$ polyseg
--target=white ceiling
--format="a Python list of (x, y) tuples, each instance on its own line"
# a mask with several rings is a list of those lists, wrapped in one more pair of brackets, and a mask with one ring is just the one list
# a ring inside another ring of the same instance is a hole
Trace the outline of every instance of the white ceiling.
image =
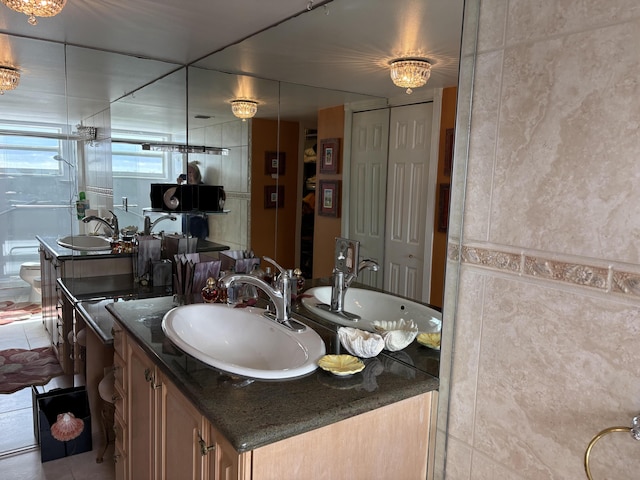
[[(222, 120), (230, 115), (228, 103), (234, 97), (247, 96), (260, 101), (259, 115), (293, 117), (324, 107), (365, 98), (359, 94), (390, 98), (407, 95), (390, 81), (387, 64), (393, 57), (420, 56), (428, 58), (433, 64), (432, 76), (425, 90), (456, 85), (462, 20), (463, 0), (334, 0), (322, 5), (315, 1), (310, 12), (307, 0), (240, 0), (222, 2), (214, 0), (70, 0), (57, 17), (39, 19), (38, 26), (30, 26), (24, 16), (0, 4), (0, 63), (15, 66), (23, 72), (19, 88), (0, 97), (0, 118), (23, 120), (36, 118), (60, 121), (62, 116), (71, 124), (104, 109), (109, 103), (184, 65), (193, 64), (201, 68), (189, 74), (189, 114), (207, 114)], [(185, 114), (182, 104), (170, 113), (158, 111), (167, 101), (167, 94), (179, 96), (185, 73), (180, 71), (122, 101), (122, 116), (134, 110), (156, 128), (170, 128), (169, 124), (184, 124)], [(291, 82), (299, 86), (267, 82), (253, 77)], [(201, 69), (245, 75), (241, 77)], [(321, 87), (332, 91), (322, 91), (308, 87)]]

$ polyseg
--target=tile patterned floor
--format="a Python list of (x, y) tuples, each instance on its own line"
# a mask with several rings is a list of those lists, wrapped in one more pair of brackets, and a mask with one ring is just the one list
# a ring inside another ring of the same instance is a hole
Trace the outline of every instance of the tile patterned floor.
[[(31, 390), (26, 388), (9, 395), (0, 394), (0, 470), (0, 478), (15, 480), (113, 480), (115, 476), (113, 457), (113, 445), (108, 448), (103, 464), (97, 464), (95, 460), (98, 451), (103, 446), (99, 431), (93, 434), (94, 451), (42, 463), (39, 448), (36, 444), (34, 429)], [(17, 348), (30, 349), (49, 345), (49, 341), (40, 318), (36, 318), (15, 322), (5, 325), (0, 325), (0, 349)]]

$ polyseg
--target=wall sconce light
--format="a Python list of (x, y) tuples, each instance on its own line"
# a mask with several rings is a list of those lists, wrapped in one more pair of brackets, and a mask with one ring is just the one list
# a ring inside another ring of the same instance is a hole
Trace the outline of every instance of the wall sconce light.
[(37, 21), (36, 17), (51, 17), (57, 15), (62, 10), (66, 3), (66, 0), (1, 0), (3, 4), (15, 11), (26, 14), (28, 17), (28, 23), (32, 25), (36, 25)]
[(18, 86), (20, 79), (20, 71), (12, 67), (4, 66), (0, 66), (0, 95), (3, 95), (5, 91), (13, 90)]
[(420, 58), (402, 58), (390, 61), (390, 75), (394, 84), (402, 88), (407, 88), (406, 93), (411, 94), (413, 88), (417, 88), (426, 84), (430, 76), (431, 70), (431, 65), (427, 60)]
[(233, 113), (236, 117), (240, 118), (244, 121), (248, 118), (252, 118), (257, 112), (258, 103), (254, 101), (250, 100), (233, 100), (231, 103)]

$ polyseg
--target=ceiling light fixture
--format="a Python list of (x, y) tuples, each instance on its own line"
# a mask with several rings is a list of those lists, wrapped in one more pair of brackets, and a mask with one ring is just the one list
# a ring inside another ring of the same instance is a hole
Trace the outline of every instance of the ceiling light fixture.
[(20, 72), (16, 69), (12, 67), (4, 66), (0, 66), (0, 95), (3, 95), (5, 91), (13, 90), (18, 86), (20, 79)]
[(235, 116), (242, 119), (244, 121), (248, 118), (252, 118), (257, 112), (258, 103), (254, 101), (250, 100), (233, 100), (231, 103), (232, 107), (232, 111)]
[(420, 58), (403, 58), (390, 61), (390, 72), (391, 78), (394, 84), (402, 88), (407, 88), (406, 93), (411, 94), (413, 88), (417, 88), (426, 84), (430, 76), (431, 70), (431, 65), (427, 60)]
[(36, 17), (51, 17), (57, 15), (62, 10), (66, 3), (66, 0), (1, 0), (4, 4), (13, 10), (28, 15), (28, 24), (36, 25), (37, 21)]

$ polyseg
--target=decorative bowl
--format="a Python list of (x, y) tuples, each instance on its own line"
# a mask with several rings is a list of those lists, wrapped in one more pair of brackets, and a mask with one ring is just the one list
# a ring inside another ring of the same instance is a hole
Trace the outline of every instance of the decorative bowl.
[(361, 371), (366, 367), (360, 359), (350, 355), (325, 355), (318, 360), (318, 366), (322, 369), (338, 376), (345, 376), (352, 375)]
[(436, 350), (440, 350), (441, 340), (441, 332), (436, 332), (434, 333), (421, 333), (417, 335), (417, 340), (420, 344), (425, 346)]
[(415, 339), (418, 332), (418, 328), (414, 321), (401, 319), (396, 321), (380, 321), (374, 322), (374, 329), (381, 335), (384, 340), (385, 348), (390, 351), (399, 351), (406, 347)]
[(364, 358), (369, 358), (377, 356), (383, 350), (385, 343), (381, 335), (350, 327), (340, 327), (338, 330), (338, 336), (342, 345), (348, 352), (357, 357)]

